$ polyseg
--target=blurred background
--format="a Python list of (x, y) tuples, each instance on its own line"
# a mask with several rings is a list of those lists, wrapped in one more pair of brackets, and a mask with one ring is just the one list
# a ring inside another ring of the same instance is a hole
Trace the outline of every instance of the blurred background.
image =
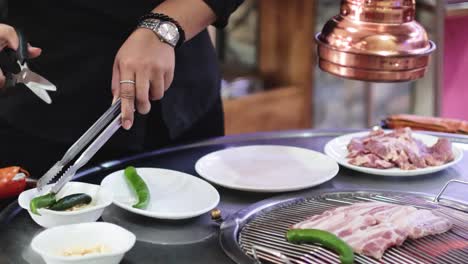
[[(468, 120), (468, 111), (464, 105), (468, 100), (468, 71), (468, 1), (452, 0), (417, 0), (416, 18), (424, 26), (430, 37), (437, 45), (437, 51), (432, 54), (429, 68), (425, 77), (414, 82), (398, 83), (373, 83), (342, 79), (321, 71), (317, 66), (315, 34), (321, 30), (326, 21), (340, 12), (340, 0), (246, 0), (233, 16), (227, 28), (223, 30), (209, 29), (214, 43), (217, 49), (223, 72), (222, 92), (224, 103), (227, 134), (307, 128), (363, 128), (377, 124), (388, 115), (406, 113), (427, 116), (438, 116)], [(6, 10), (4, 1), (0, 0), (0, 10)]]
[(391, 114), (407, 113), (428, 116), (441, 116), (468, 120), (468, 109), (462, 105), (468, 101), (468, 76), (465, 72), (468, 67), (468, 1), (429, 1), (417, 0), (417, 20), (423, 25), (438, 48), (432, 55), (429, 69), (424, 78), (413, 82), (399, 83), (372, 83), (342, 79), (321, 71), (317, 66), (316, 47), (314, 35), (321, 30), (326, 21), (340, 12), (340, 0), (292, 0), (288, 1), (274, 0), (248, 0), (234, 15), (227, 29), (211, 32), (218, 51), (224, 74), (223, 92), (226, 118), (227, 134), (246, 132), (264, 131), (303, 128), (361, 128), (379, 124), (382, 119)]

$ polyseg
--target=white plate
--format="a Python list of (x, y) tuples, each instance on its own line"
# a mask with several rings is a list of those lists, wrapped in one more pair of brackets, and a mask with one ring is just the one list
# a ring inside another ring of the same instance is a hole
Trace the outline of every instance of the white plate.
[[(356, 166), (349, 163), (346, 157), (348, 154), (347, 146), (353, 137), (362, 137), (368, 135), (369, 131), (366, 132), (361, 132), (343, 135), (328, 142), (325, 147), (325, 153), (337, 161), (341, 165), (348, 168), (365, 173), (386, 176), (413, 176), (433, 173), (440, 171), (453, 165), (460, 161), (463, 156), (463, 151), (453, 144), (452, 147), (455, 158), (452, 162), (439, 166), (434, 166), (425, 168), (421, 168), (413, 170), (403, 170), (398, 168), (384, 169), (379, 169)], [(412, 133), (413, 137), (420, 140), (426, 145), (431, 146), (437, 142), (438, 138), (434, 136), (416, 133)]]
[(295, 147), (266, 145), (254, 145), (249, 146), (230, 148), (214, 152), (207, 155), (198, 160), (195, 167), (198, 174), (210, 181), (225, 187), (239, 190), (259, 192), (279, 192), (299, 190), (319, 185), (331, 179), (338, 173), (339, 167), (337, 163), (332, 159), (321, 153), (307, 149)]
[(112, 192), (114, 196), (114, 204), (124, 209), (134, 213), (150, 217), (164, 219), (182, 219), (195, 217), (205, 213), (216, 207), (219, 202), (220, 197), (216, 189), (208, 183), (194, 176), (177, 171), (154, 168), (137, 168), (138, 173), (146, 183), (150, 191), (150, 202), (145, 210), (131, 207), (136, 202), (136, 198), (132, 191), (126, 183), (123, 170), (115, 172), (107, 176), (101, 183), (102, 187)]

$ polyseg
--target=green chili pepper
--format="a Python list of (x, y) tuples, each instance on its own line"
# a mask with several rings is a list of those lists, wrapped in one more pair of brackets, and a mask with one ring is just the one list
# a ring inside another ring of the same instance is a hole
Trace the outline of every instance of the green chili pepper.
[(133, 205), (134, 208), (145, 209), (147, 206), (149, 202), (150, 198), (150, 193), (148, 188), (146, 184), (143, 179), (139, 176), (135, 168), (131, 166), (130, 166), (125, 169), (124, 173), (127, 184), (128, 184), (136, 195), (137, 195), (138, 201), (137, 203)]
[(37, 210), (41, 208), (45, 208), (50, 206), (56, 203), (55, 193), (49, 193), (48, 194), (41, 196), (36, 197), (31, 200), (30, 203), (30, 211), (35, 214), (40, 215)]
[(328, 249), (332, 250), (340, 255), (340, 259), (342, 264), (352, 264), (354, 261), (354, 253), (352, 248), (345, 242), (333, 234), (329, 232), (323, 230), (311, 229), (292, 229), (287, 232), (286, 237), (287, 241), (293, 243), (299, 244), (300, 243), (317, 243)]
[(56, 211), (64, 211), (78, 205), (89, 204), (91, 203), (92, 199), (92, 197), (87, 194), (83, 193), (75, 193), (77, 194), (72, 194), (64, 197), (59, 200), (54, 204), (49, 207), (48, 208), (48, 209)]

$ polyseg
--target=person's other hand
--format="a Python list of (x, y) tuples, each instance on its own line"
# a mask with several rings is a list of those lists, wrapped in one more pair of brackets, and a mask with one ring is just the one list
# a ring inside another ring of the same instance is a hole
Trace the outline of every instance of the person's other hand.
[[(18, 48), (19, 42), (17, 34), (14, 28), (8, 25), (4, 24), (0, 24), (0, 51), (1, 51), (5, 48), (9, 48), (15, 50)], [(40, 48), (34, 47), (29, 46), (28, 49), (30, 58), (34, 58), (39, 57), (42, 51)], [(5, 77), (3, 73), (0, 68), (0, 89), (4, 87), (5, 83)]]
[[(122, 125), (126, 130), (130, 129), (133, 124), (135, 105), (137, 111), (141, 114), (146, 114), (151, 110), (151, 105), (150, 101), (160, 100), (172, 82), (173, 78), (175, 63), (175, 55), (174, 48), (167, 44), (160, 41), (156, 35), (151, 30), (141, 28), (132, 33), (117, 53), (114, 63), (112, 81), (112, 92), (115, 99), (120, 97), (122, 106)], [(123, 81), (134, 81), (135, 83), (128, 82), (120, 83)]]

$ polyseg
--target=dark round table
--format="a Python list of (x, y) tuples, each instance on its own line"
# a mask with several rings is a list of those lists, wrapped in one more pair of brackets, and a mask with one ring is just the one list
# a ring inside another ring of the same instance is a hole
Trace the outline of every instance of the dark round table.
[[(137, 242), (132, 250), (126, 254), (122, 264), (136, 263), (142, 264), (149, 263), (232, 263), (230, 259), (225, 255), (218, 242), (219, 224), (211, 220), (209, 213), (192, 219), (177, 221), (166, 221), (149, 218), (132, 214), (112, 205), (105, 211), (101, 220), (121, 225), (136, 234)], [(329, 130), (325, 131), (311, 130), (292, 131), (249, 134), (217, 138), (192, 144), (163, 149), (101, 164), (96, 167), (85, 170), (76, 175), (76, 180), (86, 182), (99, 184), (105, 176), (128, 165), (139, 167), (155, 167), (176, 170), (195, 175), (194, 163), (205, 154), (228, 147), (259, 144), (298, 146), (322, 152), (325, 144), (334, 137), (347, 133), (356, 132), (355, 130)], [(319, 186), (306, 190), (281, 194), (285, 196), (312, 195), (316, 190), (331, 189), (355, 189), (359, 190), (372, 189), (419, 192), (435, 195), (448, 180), (455, 179), (468, 181), (468, 137), (464, 136), (434, 133), (440, 137), (447, 137), (463, 149), (465, 156), (461, 162), (451, 168), (433, 174), (411, 177), (387, 177), (363, 174), (342, 167), (335, 178)], [(26, 211), (19, 208), (18, 203), (14, 201), (0, 212), (0, 235), (2, 243), (0, 250), (0, 264), (43, 264), (43, 260), (30, 249), (31, 239), (43, 229), (32, 221)], [(219, 207), (224, 218), (249, 205), (280, 194), (266, 193), (253, 193), (231, 190), (216, 186), (221, 196)], [(468, 186), (455, 184), (448, 188), (446, 194), (455, 199), (468, 201)]]

